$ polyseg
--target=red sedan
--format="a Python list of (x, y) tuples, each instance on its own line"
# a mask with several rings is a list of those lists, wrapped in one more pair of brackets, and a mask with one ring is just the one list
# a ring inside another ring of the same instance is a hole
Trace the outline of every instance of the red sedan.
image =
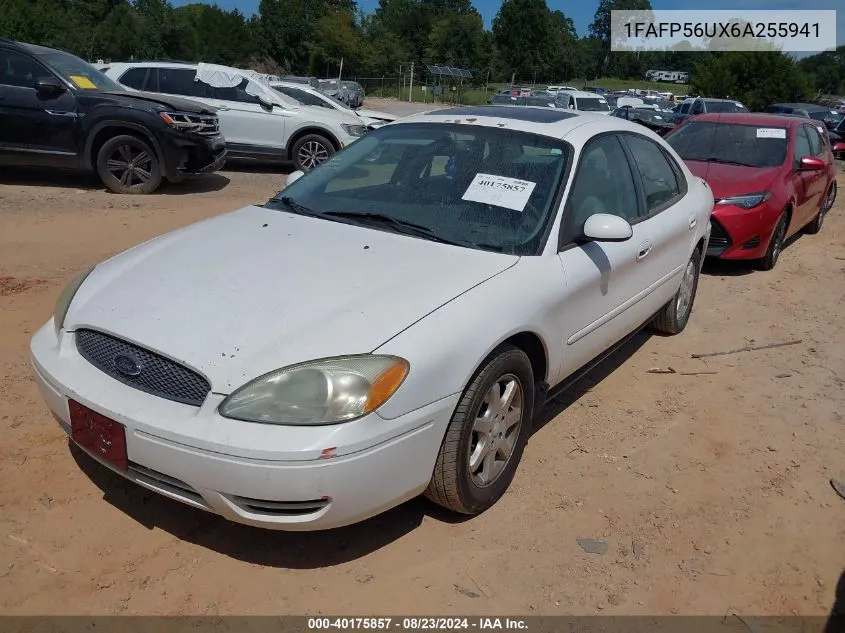
[(716, 202), (711, 218), (712, 232), (706, 256), (735, 260), (757, 260), (762, 269), (770, 271), (776, 264), (785, 240), (802, 229), (808, 233), (816, 233), (821, 229), (825, 215), (834, 204), (837, 190), (834, 159), (827, 135), (815, 122), (803, 118), (751, 113), (721, 114), (713, 113), (690, 118), (666, 136), (666, 140), (684, 160), (692, 172), (710, 184)]

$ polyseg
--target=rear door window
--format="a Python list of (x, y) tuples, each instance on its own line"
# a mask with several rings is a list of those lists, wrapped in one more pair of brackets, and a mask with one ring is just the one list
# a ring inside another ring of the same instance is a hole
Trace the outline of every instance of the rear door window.
[[(195, 80), (196, 74), (195, 69), (150, 68), (150, 76), (147, 82), (147, 89), (155, 92), (192, 97), (208, 97), (207, 85)], [(155, 74), (157, 81), (153, 78)]]
[(124, 85), (139, 90), (144, 90), (149, 68), (136, 67), (130, 69), (120, 76), (119, 82)]

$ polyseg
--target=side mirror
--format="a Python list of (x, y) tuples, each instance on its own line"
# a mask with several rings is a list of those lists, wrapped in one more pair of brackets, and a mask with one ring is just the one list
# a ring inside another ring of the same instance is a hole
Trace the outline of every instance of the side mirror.
[(271, 111), (276, 105), (276, 104), (269, 100), (263, 95), (259, 95), (257, 98), (262, 106), (263, 107)]
[(618, 216), (610, 214), (603, 214), (599, 213), (591, 216), (586, 220), (583, 231), (584, 237), (590, 240), (596, 241), (613, 242), (621, 242), (626, 241), (633, 236), (633, 229), (629, 222)]
[(38, 92), (47, 95), (59, 95), (67, 90), (66, 86), (54, 77), (48, 77), (41, 77), (36, 80), (35, 87)]
[(290, 185), (300, 178), (306, 174), (302, 170), (297, 170), (288, 175), (286, 183), (286, 187)]
[(799, 160), (799, 171), (817, 171), (825, 169), (826, 165), (823, 159), (815, 157), (804, 156)]

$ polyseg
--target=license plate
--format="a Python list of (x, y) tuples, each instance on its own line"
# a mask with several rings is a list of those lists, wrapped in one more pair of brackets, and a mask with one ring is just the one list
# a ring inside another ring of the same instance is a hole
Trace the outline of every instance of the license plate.
[(68, 403), (71, 421), (71, 436), (74, 442), (119, 469), (124, 471), (128, 469), (128, 459), (124, 426), (70, 399)]

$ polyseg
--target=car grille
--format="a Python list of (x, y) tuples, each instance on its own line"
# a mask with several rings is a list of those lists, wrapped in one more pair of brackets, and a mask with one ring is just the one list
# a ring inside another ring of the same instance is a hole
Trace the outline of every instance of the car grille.
[(327, 506), (332, 500), (328, 497), (306, 501), (276, 501), (255, 499), (238, 496), (233, 496), (232, 501), (243, 508), (253, 513), (258, 514), (281, 516), (301, 516), (318, 512)]
[(742, 250), (752, 250), (760, 246), (761, 240), (761, 236), (757, 235), (742, 245)]
[[(202, 375), (160, 355), (131, 343), (98, 331), (87, 329), (76, 330), (76, 343), (79, 353), (93, 365), (116, 380), (152, 395), (173, 401), (194, 406), (201, 406), (211, 389), (210, 383)], [(116, 358), (122, 354), (134, 359), (140, 367), (139, 373), (133, 376), (120, 372), (116, 365)]]
[(199, 117), (190, 117), (193, 119), (198, 119), (198, 123), (202, 126), (196, 133), (203, 136), (215, 136), (220, 133), (219, 120), (216, 116), (203, 116)]
[(724, 229), (715, 219), (711, 219), (711, 233), (707, 251), (707, 256), (718, 256), (725, 252), (731, 245), (731, 239)]
[(182, 128), (191, 133), (203, 136), (215, 136), (220, 133), (219, 124), (219, 118), (215, 115), (205, 115), (182, 113), (170, 113), (169, 116)]

